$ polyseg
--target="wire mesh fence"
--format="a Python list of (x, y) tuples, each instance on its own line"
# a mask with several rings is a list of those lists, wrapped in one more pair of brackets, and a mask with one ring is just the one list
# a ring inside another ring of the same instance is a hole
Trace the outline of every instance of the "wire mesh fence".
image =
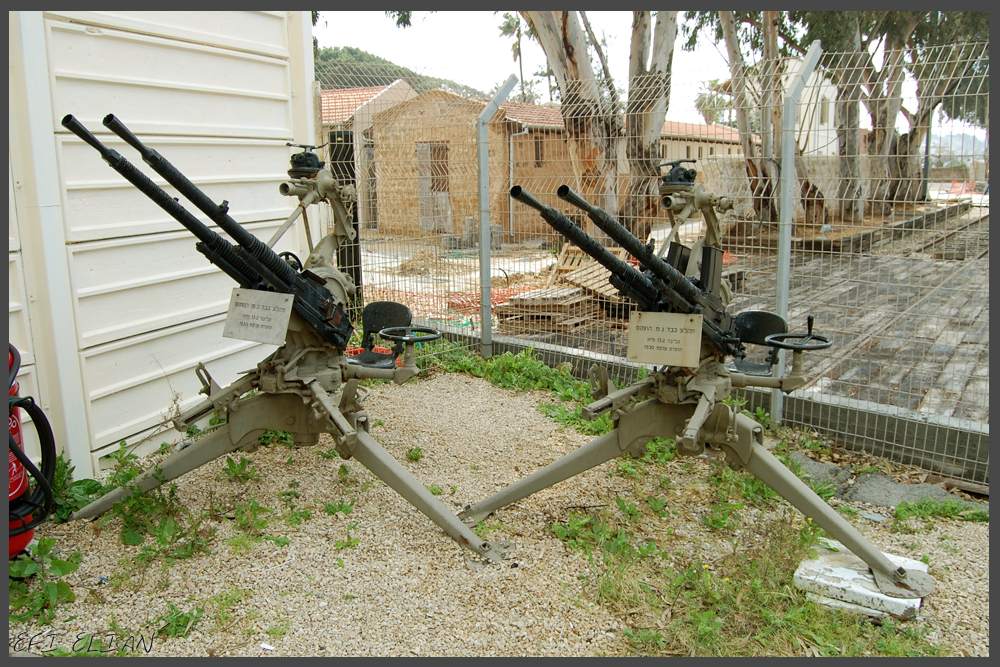
[[(962, 479), (988, 483), (988, 44), (960, 44), (912, 53), (827, 53), (808, 79), (795, 112), (792, 259), (788, 320), (791, 330), (803, 329), (807, 315), (815, 315), (817, 330), (834, 338), (832, 349), (806, 355), (806, 374), (814, 380), (789, 398), (786, 419), (821, 429), (834, 439)], [(776, 309), (777, 261), (783, 102), (803, 62), (788, 60), (733, 67), (727, 80), (707, 78), (697, 91), (651, 75), (631, 82), (626, 96), (600, 82), (565, 82), (561, 103), (505, 102), (488, 124), (490, 322), (496, 338), (545, 350), (549, 363), (570, 362), (579, 376), (595, 361), (616, 365), (626, 376), (627, 326), (633, 304), (608, 283), (609, 272), (552, 230), (535, 210), (510, 200), (509, 189), (516, 184), (581, 226), (622, 260), (637, 262), (556, 192), (564, 183), (615, 217), (642, 240), (665, 250), (672, 240), (691, 247), (706, 232), (701, 215), (676, 215), (658, 205), (657, 187), (666, 162), (694, 159), (700, 186), (735, 203), (721, 218), (725, 285), (732, 296), (731, 312)], [(489, 100), (447, 82), (393, 68), (316, 63), (322, 86), (324, 129), (342, 149), (334, 162), (356, 183), (360, 245), (353, 258), (366, 301), (393, 300), (408, 304), (417, 319), (447, 331), (468, 347), (482, 336), (476, 119)], [(661, 111), (668, 99), (670, 108), (697, 108), (705, 123), (666, 121)], [(768, 395), (748, 396), (767, 408)]]

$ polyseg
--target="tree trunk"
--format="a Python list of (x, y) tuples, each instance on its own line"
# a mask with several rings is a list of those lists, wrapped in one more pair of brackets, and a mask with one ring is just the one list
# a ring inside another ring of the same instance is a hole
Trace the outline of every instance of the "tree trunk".
[(838, 186), (837, 198), (839, 202), (841, 219), (844, 223), (859, 224), (864, 221), (864, 194), (860, 176), (859, 157), (861, 153), (860, 130), (861, 69), (864, 61), (861, 51), (861, 37), (856, 14), (855, 16), (854, 53), (840, 59), (840, 68), (843, 72), (838, 83), (836, 104), (838, 123), (837, 130), (840, 180)]
[[(575, 189), (586, 198), (609, 212), (619, 209), (616, 182), (618, 167), (618, 148), (623, 120), (602, 99), (599, 84), (591, 67), (585, 34), (574, 12), (534, 12), (520, 12), (533, 27), (560, 90), (562, 115), (569, 138), (568, 146), (576, 180)], [(606, 236), (591, 225), (587, 225), (597, 238), (606, 240)]]
[(662, 158), (661, 137), (665, 115), (669, 104), (671, 63), (677, 32), (677, 12), (660, 11), (657, 16), (655, 29), (650, 31), (651, 17), (650, 12), (634, 12), (631, 42), (629, 93), (628, 97), (626, 151), (630, 173), (629, 188), (623, 205), (618, 212), (619, 221), (640, 240), (646, 240), (658, 211), (658, 165)]
[(895, 188), (893, 184), (893, 172), (896, 167), (889, 158), (893, 146), (898, 139), (896, 123), (902, 104), (901, 89), (904, 76), (903, 63), (906, 43), (921, 18), (921, 13), (913, 12), (905, 23), (901, 24), (886, 40), (882, 70), (872, 83), (865, 83), (869, 89), (867, 104), (873, 127), (868, 144), (868, 152), (871, 157), (871, 176), (873, 181), (869, 196), (869, 208), (873, 215), (883, 216), (892, 210), (892, 202)]
[[(777, 221), (777, 211), (773, 204), (773, 193), (770, 184), (763, 171), (751, 131), (749, 117), (749, 105), (746, 93), (746, 71), (736, 33), (736, 26), (732, 11), (720, 11), (719, 16), (728, 52), (734, 105), (737, 111), (737, 124), (744, 156), (754, 210), (760, 222), (770, 222)], [(741, 230), (747, 229), (741, 226)]]
[(783, 124), (782, 117), (784, 90), (781, 78), (781, 60), (777, 45), (777, 28), (778, 12), (764, 11), (762, 24), (764, 40), (761, 86), (761, 97), (760, 112), (762, 123), (762, 157), (760, 163), (766, 182), (764, 190), (770, 193), (770, 201), (766, 202), (764, 208), (773, 212), (774, 219), (777, 219), (778, 201), (780, 186), (780, 170), (777, 166), (780, 162)]
[(897, 150), (892, 156), (895, 166), (893, 172), (897, 180), (890, 184), (890, 190), (894, 202), (914, 202), (924, 200), (925, 181), (921, 163), (920, 148), (927, 135), (934, 110), (950, 95), (954, 95), (960, 81), (972, 73), (974, 65), (982, 54), (983, 46), (977, 45), (946, 45), (913, 56), (911, 67), (917, 81), (917, 111), (911, 115), (904, 107), (903, 112), (908, 121), (910, 128), (897, 144)]

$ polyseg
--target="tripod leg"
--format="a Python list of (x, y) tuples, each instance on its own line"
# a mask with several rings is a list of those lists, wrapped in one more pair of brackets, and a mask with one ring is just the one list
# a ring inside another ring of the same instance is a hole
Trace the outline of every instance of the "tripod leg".
[(501, 561), (504, 555), (493, 545), (479, 537), (456, 517), (446, 505), (432, 495), (420, 481), (387, 452), (365, 431), (357, 430), (357, 443), (352, 452), (353, 457), (441, 528), (455, 540), (474, 551), (495, 561)]
[(158, 486), (164, 481), (170, 481), (202, 465), (256, 441), (261, 434), (284, 417), (285, 427), (301, 433), (316, 432), (310, 426), (308, 409), (298, 396), (284, 394), (280, 395), (259, 394), (241, 403), (240, 408), (227, 410), (227, 423), (214, 432), (168, 458), (156, 468), (148, 471), (125, 487), (114, 490), (73, 514), (70, 519), (93, 519), (107, 511), (126, 494), (136, 487), (145, 492)]
[(750, 439), (749, 458), (743, 462), (746, 469), (764, 482), (867, 564), (871, 568), (878, 586), (882, 593), (891, 597), (908, 598), (924, 597), (933, 591), (935, 583), (931, 576), (921, 571), (907, 571), (896, 566), (855, 528), (792, 472), (756, 441), (751, 431), (759, 428), (753, 420), (740, 414), (737, 418), (737, 429), (741, 440)]
[(484, 519), (496, 510), (583, 472), (623, 454), (619, 446), (618, 432), (617, 429), (595, 439), (548, 465), (521, 479), (482, 501), (468, 507), (458, 516), (462, 521), (472, 524)]
[(627, 452), (637, 455), (642, 453), (647, 442), (655, 437), (672, 437), (691, 415), (694, 405), (667, 405), (655, 400), (650, 400), (639, 404), (619, 418), (618, 426), (610, 432), (601, 436), (480, 502), (466, 508), (459, 516), (465, 523), (475, 523), (487, 517), (496, 510), (592, 468)]
[(170, 481), (204, 464), (229, 453), (244, 445), (255, 440), (259, 432), (248, 434), (235, 443), (231, 441), (230, 425), (226, 424), (211, 434), (168, 458), (164, 462), (143, 474), (125, 487), (119, 487), (79, 510), (71, 516), (70, 520), (94, 519), (107, 511), (125, 495), (137, 487), (144, 493), (156, 487), (163, 482)]

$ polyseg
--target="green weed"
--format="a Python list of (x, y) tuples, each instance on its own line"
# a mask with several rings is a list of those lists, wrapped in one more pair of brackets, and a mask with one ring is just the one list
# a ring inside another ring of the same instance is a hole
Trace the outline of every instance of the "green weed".
[(676, 455), (676, 447), (673, 439), (659, 438), (654, 438), (646, 444), (646, 451), (640, 460), (648, 464), (654, 464), (664, 466), (674, 459)]
[(253, 593), (249, 590), (234, 587), (209, 598), (208, 602), (215, 609), (215, 616), (214, 618), (217, 630), (223, 628), (235, 620), (235, 616), (231, 611), (236, 605)]
[(335, 549), (341, 550), (353, 547), (360, 543), (360, 538), (352, 537), (351, 532), (358, 525), (355, 523), (347, 525), (347, 530), (346, 539), (335, 541)]
[(62, 523), (68, 520), (73, 513), (97, 499), (103, 492), (103, 484), (93, 479), (73, 480), (73, 473), (75, 469), (65, 457), (62, 451), (57, 456), (54, 478), (51, 485), (54, 501), (51, 516), (55, 522)]
[(729, 530), (736, 527), (741, 522), (741, 514), (735, 510), (745, 509), (743, 502), (731, 502), (724, 498), (720, 498), (719, 502), (712, 505), (709, 513), (703, 516), (702, 520), (705, 525), (714, 530)]
[(640, 518), (641, 514), (640, 510), (636, 506), (634, 502), (627, 503), (619, 497), (616, 497), (615, 501), (618, 508), (626, 517), (629, 522), (635, 522)]
[(291, 433), (285, 431), (275, 430), (267, 430), (258, 439), (258, 444), (266, 446), (274, 444), (280, 444), (289, 448), (293, 448), (294, 444)]
[(341, 500), (335, 503), (324, 503), (324, 511), (330, 515), (334, 515), (339, 512), (345, 515), (352, 513), (355, 502), (355, 498), (351, 497), (348, 501)]
[(187, 637), (191, 629), (197, 625), (204, 613), (204, 608), (198, 607), (187, 612), (182, 612), (172, 603), (167, 602), (170, 609), (168, 613), (157, 618), (157, 622), (162, 622), (163, 624), (157, 631), (158, 634), (170, 637)]
[(227, 455), (225, 465), (223, 471), (230, 481), (243, 483), (260, 478), (253, 461), (251, 459), (241, 456), (238, 463), (233, 461), (232, 457)]
[(658, 517), (665, 518), (669, 516), (669, 512), (666, 507), (666, 499), (660, 499), (652, 497), (648, 497), (647, 501), (650, 507)]
[(269, 520), (267, 516), (273, 513), (272, 509), (260, 505), (256, 499), (252, 498), (245, 503), (237, 503), (234, 509), (234, 512), (238, 527), (247, 534), (253, 536), (259, 535), (269, 526)]
[(406, 453), (406, 458), (412, 462), (416, 462), (424, 458), (424, 455), (421, 448), (419, 446), (408, 449)]
[(40, 537), (37, 543), (32, 550), (32, 556), (20, 554), (8, 563), (9, 577), (9, 607), (15, 613), (9, 613), (9, 619), (13, 621), (24, 621), (35, 619), (42, 624), (51, 623), (55, 615), (55, 609), (63, 603), (75, 601), (76, 597), (68, 583), (61, 580), (64, 576), (78, 570), (79, 559), (65, 560), (56, 557), (52, 552), (56, 542), (53, 538)]

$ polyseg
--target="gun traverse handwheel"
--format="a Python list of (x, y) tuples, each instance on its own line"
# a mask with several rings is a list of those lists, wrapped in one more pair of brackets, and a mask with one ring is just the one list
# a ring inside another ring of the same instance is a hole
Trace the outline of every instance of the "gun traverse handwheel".
[(807, 319), (807, 330), (806, 334), (798, 333), (779, 333), (770, 335), (765, 338), (766, 344), (775, 348), (791, 350), (798, 352), (823, 349), (829, 348), (832, 344), (831, 340), (825, 336), (817, 335), (812, 333), (814, 317), (810, 315)]
[[(443, 335), (439, 331), (426, 327), (389, 327), (378, 332), (379, 336), (385, 339), (406, 344), (421, 342), (427, 342), (439, 339)], [(413, 335), (418, 334), (427, 334), (421, 336)]]

